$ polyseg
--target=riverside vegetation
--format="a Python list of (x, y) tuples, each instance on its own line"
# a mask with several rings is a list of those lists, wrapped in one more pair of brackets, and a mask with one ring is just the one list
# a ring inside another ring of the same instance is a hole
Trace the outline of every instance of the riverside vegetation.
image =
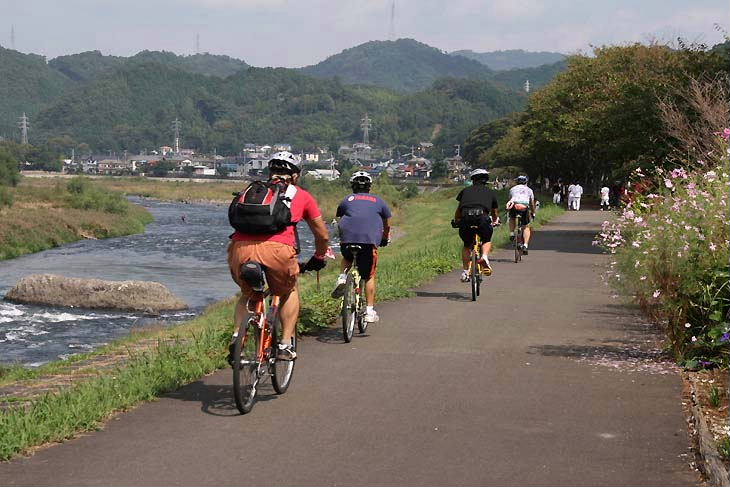
[(143, 232), (146, 224), (152, 222), (152, 217), (148, 211), (127, 201), (121, 194), (105, 190), (86, 178), (78, 177), (67, 181), (59, 179), (50, 182), (24, 178), (15, 186), (0, 186), (0, 200), (7, 201), (6, 205), (0, 204), (0, 260), (40, 251), (85, 238), (106, 238)]
[[(62, 374), (73, 366), (100, 354), (129, 350), (129, 357), (123, 366), (110, 370), (91, 372), (91, 376), (60, 392), (39, 397), (26, 406), (9, 407), (0, 412), (0, 459), (7, 459), (36, 445), (69, 438), (81, 431), (100, 428), (103, 421), (116, 411), (121, 411), (179, 387), (217, 369), (227, 367), (225, 358), (232, 328), (233, 299), (210, 306), (201, 316), (174, 328), (142, 332), (114, 343), (98, 351), (74, 357), (69, 362), (56, 362), (34, 370), (15, 367), (7, 370), (0, 378), (0, 385), (51, 373)], [(412, 295), (411, 289), (460, 265), (460, 243), (457, 233), (449, 226), (456, 203), (457, 188), (417, 196), (404, 206), (402, 198), (396, 222), (403, 236), (383, 250), (379, 268), (378, 300), (395, 299)], [(338, 272), (336, 264), (331, 263), (322, 274), (323, 287), (318, 290), (313, 278), (305, 276), (301, 279), (302, 311), (299, 329), (303, 332), (312, 332), (329, 325), (336, 319), (338, 303), (328, 295)], [(546, 203), (538, 214), (538, 224), (550, 219), (563, 210)], [(508, 240), (507, 230), (502, 226), (495, 234), (495, 243), (504, 245)], [(134, 344), (143, 340), (155, 341), (157, 346), (134, 352)], [(380, 181), (381, 194), (399, 190)], [(506, 195), (500, 194), (500, 201), (506, 201)]]

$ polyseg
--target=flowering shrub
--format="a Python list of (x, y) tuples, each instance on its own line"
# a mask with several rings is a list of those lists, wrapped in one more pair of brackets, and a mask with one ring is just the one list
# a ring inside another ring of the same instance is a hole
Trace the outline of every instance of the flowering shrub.
[[(605, 223), (595, 243), (607, 249), (612, 256), (607, 277), (615, 285), (636, 299), (656, 320), (665, 324), (669, 342), (678, 359), (690, 368), (718, 365), (727, 366), (730, 361), (730, 275), (729, 267), (728, 194), (730, 188), (729, 149), (723, 148), (692, 167), (678, 167), (670, 171), (657, 168), (653, 175), (645, 175), (639, 168), (633, 176), (649, 188), (642, 194), (634, 194), (616, 220)], [(726, 129), (718, 135), (725, 148), (730, 137), (730, 130)]]

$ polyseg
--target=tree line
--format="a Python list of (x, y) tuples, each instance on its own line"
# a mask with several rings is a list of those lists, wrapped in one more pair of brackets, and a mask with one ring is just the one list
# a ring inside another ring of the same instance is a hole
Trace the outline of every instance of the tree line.
[(712, 49), (699, 45), (681, 45), (677, 48), (657, 44), (601, 47), (596, 49), (593, 56), (578, 55), (568, 58), (568, 70), (560, 74), (549, 84), (531, 96), (524, 111), (483, 125), (472, 132), (464, 143), (466, 159), (476, 166), (507, 169), (527, 173), (533, 180), (546, 177), (552, 179), (579, 180), (589, 187), (603, 182), (624, 181), (629, 173), (639, 167), (644, 168), (660, 165), (672, 165), (677, 139), (662, 118), (663, 111), (670, 107), (679, 110), (690, 124), (699, 120), (701, 110), (692, 103), (689, 96), (693, 85), (721, 80), (726, 83), (730, 74), (730, 51), (727, 42)]

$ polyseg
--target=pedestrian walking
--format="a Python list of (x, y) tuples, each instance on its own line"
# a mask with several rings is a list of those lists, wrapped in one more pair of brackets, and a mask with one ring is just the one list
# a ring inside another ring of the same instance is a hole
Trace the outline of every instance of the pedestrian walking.
[(572, 183), (569, 188), (568, 203), (569, 209), (576, 211), (580, 211), (580, 200), (583, 193), (583, 189), (578, 182)]
[(553, 203), (557, 205), (559, 205), (561, 201), (561, 189), (562, 191), (561, 185), (558, 181), (553, 185), (552, 189), (553, 193)]
[(601, 211), (610, 210), (610, 190), (607, 186), (603, 186), (600, 190), (600, 194), (601, 198), (600, 203), (600, 207)]

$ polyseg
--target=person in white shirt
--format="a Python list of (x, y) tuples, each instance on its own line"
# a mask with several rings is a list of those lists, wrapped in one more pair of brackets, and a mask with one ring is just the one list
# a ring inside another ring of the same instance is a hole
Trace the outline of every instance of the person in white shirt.
[(571, 183), (568, 187), (567, 190), (567, 209), (572, 211), (573, 207), (573, 196), (572, 196), (574, 188), (575, 185)]
[(531, 230), (529, 226), (532, 219), (534, 219), (536, 210), (536, 202), (533, 191), (527, 185), (527, 176), (522, 175), (517, 178), (517, 185), (513, 186), (509, 191), (510, 199), (507, 205), (509, 212), (510, 241), (514, 239), (514, 232), (518, 213), (521, 218), (521, 223), (524, 227), (523, 236), (524, 240), (523, 249), (524, 254), (528, 255), (528, 245), (531, 235)]
[(604, 211), (604, 205), (606, 210), (610, 209), (609, 199), (610, 195), (610, 190), (607, 186), (603, 186), (600, 190), (601, 201), (600, 202), (600, 207), (601, 211)]
[(576, 211), (580, 211), (580, 200), (583, 193), (583, 188), (577, 183), (573, 183), (569, 189), (569, 209), (572, 209)]

